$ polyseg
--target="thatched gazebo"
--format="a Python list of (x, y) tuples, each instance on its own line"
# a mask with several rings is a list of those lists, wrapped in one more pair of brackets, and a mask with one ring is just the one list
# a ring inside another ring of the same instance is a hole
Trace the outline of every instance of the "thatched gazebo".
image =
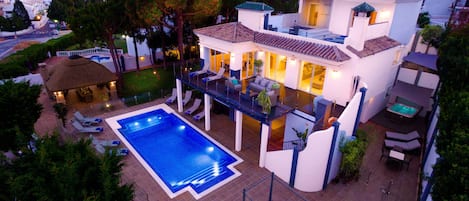
[(65, 97), (69, 90), (75, 89), (78, 95), (82, 95), (82, 98), (86, 98), (85, 102), (89, 102), (90, 95), (92, 101), (92, 91), (87, 87), (95, 85), (106, 85), (110, 92), (115, 92), (115, 82), (118, 77), (104, 66), (83, 57), (71, 57), (63, 60), (47, 69), (43, 68), (41, 74), (44, 80), (46, 89), (48, 90), (49, 94), (53, 95), (58, 103), (65, 103)]

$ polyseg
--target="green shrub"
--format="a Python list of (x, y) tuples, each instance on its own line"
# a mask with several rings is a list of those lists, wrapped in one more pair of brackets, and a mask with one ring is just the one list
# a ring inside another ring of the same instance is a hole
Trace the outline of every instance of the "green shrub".
[[(355, 140), (351, 140), (346, 142), (340, 146), (340, 150), (343, 154), (342, 157), (339, 174), (339, 179), (341, 179), (344, 183), (353, 180), (357, 180), (359, 177), (359, 173), (363, 157), (366, 151), (368, 143), (367, 137), (365, 132), (361, 130), (357, 130), (357, 137)], [(346, 139), (341, 139), (342, 142)]]
[(423, 28), (427, 25), (430, 24), (430, 20), (429, 13), (427, 12), (422, 12), (424, 13), (420, 13), (417, 20), (417, 25), (418, 23), (419, 28)]
[(24, 75), (28, 74), (29, 70), (26, 68), (16, 63), (6, 63), (4, 64), (0, 64), (0, 79), (9, 79)]

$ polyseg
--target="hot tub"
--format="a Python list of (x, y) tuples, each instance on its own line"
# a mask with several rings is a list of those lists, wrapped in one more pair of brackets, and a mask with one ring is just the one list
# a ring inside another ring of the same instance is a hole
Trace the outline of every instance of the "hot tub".
[(400, 116), (408, 118), (412, 118), (416, 116), (416, 115), (419, 111), (419, 109), (415, 107), (403, 104), (404, 103), (394, 103), (394, 104), (388, 107), (387, 110), (388, 111), (392, 113), (396, 114)]

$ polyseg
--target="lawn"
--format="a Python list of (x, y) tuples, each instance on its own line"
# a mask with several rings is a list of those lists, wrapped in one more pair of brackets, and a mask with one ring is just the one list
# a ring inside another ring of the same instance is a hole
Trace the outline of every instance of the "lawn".
[[(172, 88), (175, 86), (173, 71), (160, 68), (154, 71), (155, 69), (151, 68), (137, 72), (131, 72), (123, 74), (124, 85), (123, 89), (119, 92), (121, 97), (126, 97), (139, 96), (144, 94), (147, 95), (149, 91), (152, 95), (160, 97), (166, 93), (170, 93)], [(156, 74), (153, 73), (156, 72)]]

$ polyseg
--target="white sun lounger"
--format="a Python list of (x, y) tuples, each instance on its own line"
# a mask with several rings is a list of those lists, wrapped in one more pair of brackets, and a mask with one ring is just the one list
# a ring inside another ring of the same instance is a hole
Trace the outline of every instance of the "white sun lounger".
[(208, 72), (209, 70), (209, 65), (204, 65), (204, 67), (200, 70), (189, 73), (189, 76), (192, 77), (200, 75)]
[(177, 89), (175, 88), (172, 89), (172, 94), (165, 102), (166, 104), (170, 104), (172, 103), (176, 100), (177, 96)]
[(185, 111), (185, 114), (191, 115), (194, 112), (199, 108), (201, 103), (201, 99), (197, 99), (199, 98), (195, 99), (195, 100), (192, 106)]
[(204, 118), (205, 116), (205, 112), (203, 109), (202, 111), (193, 116), (193, 120), (194, 119), (198, 121)]
[(193, 91), (189, 90), (185, 92), (185, 95), (183, 101), (183, 106), (184, 106), (191, 100), (192, 92)]
[(386, 138), (388, 139), (392, 139), (402, 141), (409, 141), (420, 138), (420, 136), (418, 132), (417, 131), (413, 131), (406, 134), (394, 132), (386, 131)]
[(88, 127), (83, 127), (79, 122), (75, 121), (73, 121), (72, 126), (78, 131), (82, 133), (99, 133), (103, 131), (104, 130), (103, 127), (98, 126)]
[(420, 148), (420, 143), (417, 139), (411, 140), (413, 141), (406, 142), (391, 140), (386, 139), (384, 140), (386, 148), (392, 148), (397, 146), (398, 147), (402, 148), (403, 151), (411, 151)]
[(98, 124), (102, 122), (102, 119), (100, 118), (92, 117), (88, 117), (84, 116), (78, 111), (77, 110), (74, 114), (74, 118), (82, 124), (85, 125), (89, 125)]
[(98, 144), (105, 147), (115, 147), (120, 145), (121, 143), (121, 141), (119, 140), (101, 140), (97, 139), (92, 135), (89, 136), (89, 138), (93, 141), (91, 142), (95, 145), (99, 145)]
[(203, 78), (202, 79), (203, 82), (207, 83), (211, 81), (221, 79), (223, 77), (225, 70), (225, 68), (221, 67), (216, 75), (210, 76)]

